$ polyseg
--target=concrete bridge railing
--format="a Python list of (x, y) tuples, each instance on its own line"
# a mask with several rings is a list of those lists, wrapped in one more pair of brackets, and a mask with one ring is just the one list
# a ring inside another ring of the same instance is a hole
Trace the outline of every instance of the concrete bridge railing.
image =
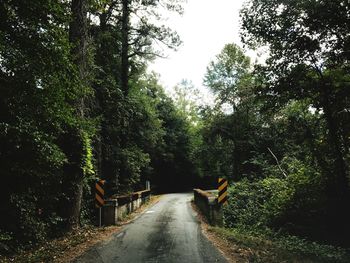
[(208, 221), (211, 225), (215, 225), (222, 226), (223, 224), (223, 215), (222, 211), (221, 206), (222, 205), (218, 204), (217, 197), (213, 192), (215, 191), (206, 191), (199, 189), (193, 189), (194, 195), (194, 202), (196, 205), (201, 211), (204, 214)]
[(116, 196), (110, 199), (105, 200), (105, 204), (102, 208), (102, 224), (106, 226), (111, 225), (116, 225), (119, 220), (123, 219), (127, 215), (131, 213), (137, 209), (150, 200), (151, 192), (150, 190), (146, 190), (142, 191), (136, 192), (126, 195)]

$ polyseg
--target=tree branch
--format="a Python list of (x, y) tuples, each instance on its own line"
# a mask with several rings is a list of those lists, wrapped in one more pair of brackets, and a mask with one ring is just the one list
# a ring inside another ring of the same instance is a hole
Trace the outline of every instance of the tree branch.
[(270, 148), (268, 147), (267, 146), (268, 151), (269, 151), (276, 161), (278, 167), (280, 171), (281, 171), (285, 178), (287, 177), (287, 174), (286, 173), (282, 168), (277, 158)]

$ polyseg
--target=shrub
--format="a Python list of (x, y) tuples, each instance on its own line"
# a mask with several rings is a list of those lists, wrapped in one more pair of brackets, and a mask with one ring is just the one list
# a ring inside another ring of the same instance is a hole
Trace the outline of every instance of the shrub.
[[(305, 223), (310, 217), (310, 210), (320, 210), (322, 204), (320, 196), (322, 195), (322, 183), (320, 175), (312, 168), (293, 158), (283, 160), (288, 163), (287, 172), (287, 177), (279, 177), (273, 176), (254, 181), (250, 181), (246, 179), (233, 184), (229, 189), (229, 204), (224, 209), (224, 218), (226, 226), (231, 227), (237, 225), (258, 226), (262, 226), (279, 228), (287, 225)], [(304, 221), (300, 222), (301, 217)]]

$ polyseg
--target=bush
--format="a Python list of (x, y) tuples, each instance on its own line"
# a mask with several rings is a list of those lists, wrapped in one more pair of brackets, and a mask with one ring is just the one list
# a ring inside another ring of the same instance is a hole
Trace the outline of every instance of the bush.
[[(237, 225), (258, 226), (281, 228), (291, 225), (306, 223), (310, 220), (310, 211), (316, 211), (321, 209), (322, 184), (320, 175), (308, 166), (295, 159), (290, 158), (283, 161), (288, 162), (287, 177), (283, 178), (274, 176), (254, 181), (245, 180), (235, 183), (229, 189), (229, 203), (224, 210), (224, 215), (225, 225), (229, 227), (233, 227)], [(304, 222), (300, 222), (301, 217)]]
[(235, 245), (242, 251), (246, 250), (247, 261), (252, 262), (268, 262), (272, 263), (277, 262), (322, 262), (326, 263), (337, 262), (341, 263), (349, 262), (350, 255), (350, 251), (336, 246), (325, 245), (314, 242), (308, 241), (299, 237), (274, 232), (269, 229), (262, 229), (238, 227), (230, 229), (215, 227), (209, 229)]

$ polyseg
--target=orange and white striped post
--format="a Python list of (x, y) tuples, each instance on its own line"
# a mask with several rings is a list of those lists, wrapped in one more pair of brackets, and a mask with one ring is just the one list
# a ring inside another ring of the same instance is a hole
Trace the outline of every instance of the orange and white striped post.
[(223, 178), (219, 178), (218, 181), (218, 193), (219, 191), (218, 198), (218, 203), (221, 204), (227, 204), (227, 198), (228, 200), (227, 192), (228, 184), (227, 180)]
[(95, 189), (96, 189), (95, 196), (95, 205), (99, 210), (99, 226), (103, 225), (102, 224), (102, 221), (101, 208), (104, 204), (104, 192), (105, 194), (104, 188), (105, 180), (99, 180), (96, 182)]

